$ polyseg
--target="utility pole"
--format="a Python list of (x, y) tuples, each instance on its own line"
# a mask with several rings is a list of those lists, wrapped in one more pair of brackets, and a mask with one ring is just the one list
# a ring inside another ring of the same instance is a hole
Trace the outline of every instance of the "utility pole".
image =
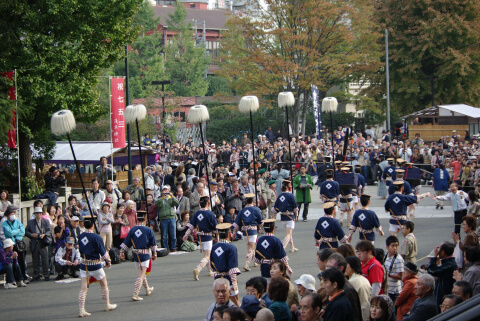
[(386, 76), (387, 96), (387, 130), (390, 130), (390, 103), (390, 93), (389, 74), (389, 59), (388, 40), (388, 29), (385, 29), (385, 33), (386, 53)]

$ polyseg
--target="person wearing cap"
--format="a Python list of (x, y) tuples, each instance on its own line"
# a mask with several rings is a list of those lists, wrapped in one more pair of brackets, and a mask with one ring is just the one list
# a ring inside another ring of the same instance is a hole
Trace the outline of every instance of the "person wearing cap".
[(295, 252), (299, 250), (294, 246), (293, 237), (293, 230), (295, 227), (295, 222), (298, 217), (298, 209), (297, 205), (296, 200), (292, 193), (292, 186), (290, 180), (282, 180), (282, 194), (279, 195), (274, 205), (274, 209), (273, 209), (276, 213), (280, 213), (281, 221), (282, 221), (286, 231), (286, 234), (283, 243), (284, 248), (286, 249), (289, 243), (291, 246), (290, 252)]
[(418, 274), (418, 267), (413, 262), (407, 262), (404, 267), (404, 276), (402, 280), (403, 285), (402, 290), (399, 295), (395, 303), (397, 319), (397, 321), (402, 321), (404, 315), (408, 313), (413, 305), (415, 301), (418, 297), (415, 293), (415, 287), (417, 283), (418, 279), (417, 272)]
[(213, 180), (208, 184), (210, 189), (211, 201), (212, 202), (211, 207), (212, 212), (216, 215), (223, 215), (224, 213), (224, 201), (222, 196), (221, 193), (218, 193), (218, 183)]
[(283, 167), (283, 163), (282, 162), (278, 162), (275, 169), (270, 172), (272, 179), (276, 181), (276, 194), (279, 195), (282, 193), (282, 183), (284, 179), (288, 179), (290, 173), (288, 170), (281, 168)]
[[(344, 215), (347, 214), (347, 226), (350, 226), (352, 219), (354, 211), (353, 198), (353, 192), (349, 185), (340, 185), (340, 193), (341, 195), (339, 203), (340, 216), (339, 221), (341, 226), (343, 227)], [(345, 166), (341, 168), (341, 173), (337, 173), (337, 177), (344, 174), (350, 174), (351, 170), (350, 167)], [(354, 175), (352, 178), (352, 184), (355, 182)]]
[(381, 198), (386, 199), (388, 195), (388, 192), (387, 185), (383, 179), (382, 178), (383, 174), (387, 168), (388, 166), (388, 162), (385, 158), (385, 156), (383, 153), (379, 153), (378, 156), (378, 162), (379, 160), (378, 166), (375, 166), (373, 175), (378, 183), (377, 188), (377, 195)]
[(297, 290), (301, 300), (303, 298), (307, 295), (314, 293), (316, 293), (316, 283), (315, 278), (311, 275), (307, 274), (303, 274), (300, 278), (294, 281), (294, 282), (297, 286)]
[(212, 246), (212, 249), (210, 255), (210, 265), (214, 272), (215, 279), (222, 278), (229, 280), (232, 289), (230, 292), (230, 300), (238, 306), (239, 304), (239, 299), (238, 295), (239, 293), (237, 279), (237, 275), (241, 273), (238, 267), (238, 258), (237, 249), (234, 245), (230, 244), (230, 231), (232, 224), (228, 223), (217, 224), (216, 228), (218, 232), (218, 242)]
[(107, 280), (103, 267), (103, 261), (108, 269), (111, 265), (111, 260), (108, 251), (106, 251), (102, 238), (98, 235), (94, 233), (94, 220), (89, 218), (84, 220), (85, 232), (80, 235), (79, 250), (81, 259), (80, 266), (81, 290), (80, 288), (78, 299), (79, 313), (79, 317), (86, 317), (92, 315), (85, 310), (85, 303), (89, 285), (92, 282), (100, 282), (101, 294), (104, 304), (104, 310), (109, 311), (113, 310), (118, 306), (115, 304), (111, 304), (109, 298), (109, 292)]
[(50, 276), (49, 271), (48, 248), (53, 239), (51, 226), (49, 220), (42, 218), (43, 212), (42, 207), (35, 207), (34, 212), (35, 218), (27, 222), (27, 226), (25, 230), (25, 234), (30, 240), (30, 247), (32, 255), (33, 267), (34, 271), (33, 280), (37, 282), (40, 278), (40, 262), (42, 265), (42, 270), (45, 280), (48, 280)]
[(112, 233), (112, 224), (115, 223), (114, 217), (110, 209), (110, 203), (104, 202), (102, 205), (102, 209), (98, 213), (97, 219), (98, 221), (99, 234), (103, 241), (107, 251), (111, 250), (113, 238)]
[[(257, 239), (257, 230), (262, 224), (262, 215), (258, 207), (254, 206), (254, 202), (255, 194), (251, 193), (245, 195), (246, 201), (246, 205), (238, 214), (233, 225), (233, 234), (235, 239), (238, 230), (242, 231), (247, 243), (247, 247), (246, 262), (244, 268), (245, 271), (250, 271), (250, 263), (254, 256), (255, 246)], [(254, 267), (257, 266), (255, 262)]]
[(114, 167), (110, 164), (108, 164), (107, 158), (103, 155), (100, 159), (101, 164), (96, 167), (96, 174), (99, 180), (100, 180), (101, 186), (103, 188), (107, 188), (106, 185), (108, 180), (115, 180), (116, 178), (116, 171)]
[(350, 242), (354, 233), (358, 227), (359, 233), (359, 240), (366, 240), (371, 241), (374, 245), (375, 238), (375, 234), (374, 229), (376, 228), (380, 235), (381, 236), (385, 235), (380, 224), (378, 217), (374, 211), (368, 209), (370, 203), (371, 195), (364, 194), (360, 196), (361, 209), (357, 210), (354, 214), (349, 230), (350, 230), (348, 240)]
[(13, 205), (8, 206), (4, 214), (3, 222), (1, 227), (3, 230), (3, 241), (7, 239), (11, 239), (14, 243), (14, 251), (18, 253), (18, 263), (20, 267), (24, 280), (28, 280), (26, 261), (25, 263), (26, 247), (24, 250), (22, 247), (23, 238), (25, 234), (25, 229), (22, 223), (16, 217), (16, 211), (19, 209)]
[(329, 202), (334, 202), (338, 204), (340, 197), (341, 193), (340, 192), (340, 187), (338, 182), (334, 181), (334, 170), (332, 169), (327, 169), (326, 172), (326, 180), (321, 184), (320, 189), (320, 194), (321, 198), (324, 203)]
[(313, 187), (314, 183), (312, 177), (306, 173), (306, 166), (303, 164), (301, 164), (299, 169), (300, 173), (293, 178), (293, 188), (295, 189), (296, 201), (298, 205), (300, 211), (303, 203), (304, 206), (303, 215), (303, 221), (305, 222), (307, 221), (309, 205), (311, 202), (311, 198), (310, 191)]
[(268, 185), (267, 196), (266, 200), (268, 212), (268, 218), (275, 218), (276, 214), (274, 213), (273, 208), (275, 202), (277, 198), (276, 189), (276, 181), (272, 179), (266, 184)]
[[(24, 287), (28, 286), (24, 283), (18, 262), (18, 253), (13, 250), (14, 246), (14, 242), (10, 239), (6, 239), (3, 244), (3, 248), (0, 248), (0, 273), (6, 274), (6, 282), (3, 287), (6, 289), (13, 289), (19, 287)], [(13, 283), (16, 282), (16, 285)]]
[[(432, 176), (433, 186), (435, 193), (435, 195), (441, 196), (445, 195), (448, 191), (449, 186), (448, 182), (450, 181), (450, 176), (448, 172), (449, 171), (445, 169), (445, 166), (443, 162), (439, 162), (437, 167), (434, 171)], [(436, 203), (436, 208), (438, 211), (439, 207), (442, 211), (443, 209), (443, 201), (437, 198)]]
[(404, 188), (403, 181), (394, 181), (395, 193), (389, 196), (386, 201), (384, 206), (387, 213), (390, 213), (390, 221), (389, 219), (390, 226), (389, 230), (391, 235), (396, 236), (400, 230), (402, 225), (407, 221), (407, 207), (411, 204), (417, 203), (421, 199), (430, 196), (430, 193), (423, 194), (417, 195), (403, 195)]
[[(397, 181), (402, 181), (404, 186), (404, 189), (402, 193), (405, 195), (414, 195), (412, 188), (409, 182), (405, 181), (404, 178), (405, 170), (403, 169), (396, 169), (396, 175), (395, 179), (393, 183)], [(388, 188), (388, 195), (391, 195), (395, 193), (395, 184), (391, 184)]]
[(394, 164), (395, 159), (393, 158), (387, 158), (388, 166), (383, 170), (382, 177), (383, 181), (386, 185), (388, 191), (388, 187), (392, 184), (393, 179), (396, 177), (396, 168)]
[[(174, 252), (176, 251), (176, 220), (175, 207), (179, 205), (178, 200), (174, 197), (170, 190), (170, 186), (165, 184), (162, 188), (162, 196), (155, 203), (155, 205), (158, 209), (158, 219), (160, 223), (162, 247)], [(168, 244), (168, 238), (170, 238), (170, 244)]]
[(210, 200), (208, 196), (202, 196), (200, 199), (200, 210), (199, 210), (193, 214), (190, 220), (187, 224), (188, 229), (183, 237), (183, 241), (187, 240), (188, 236), (192, 233), (194, 229), (198, 229), (197, 233), (200, 243), (200, 250), (203, 251), (204, 256), (193, 272), (194, 280), (199, 280), (198, 276), (202, 269), (207, 266), (209, 270), (209, 276), (213, 276), (213, 270), (209, 263), (210, 261), (210, 255), (212, 248), (214, 232), (218, 223), (214, 214), (214, 213), (209, 210), (210, 206)]
[(259, 263), (260, 265), (261, 276), (269, 280), (271, 279), (270, 270), (270, 264), (276, 260), (280, 260), (284, 262), (287, 267), (287, 271), (291, 274), (293, 274), (293, 270), (291, 268), (288, 263), (289, 258), (287, 256), (283, 245), (279, 238), (274, 235), (275, 229), (275, 219), (267, 219), (262, 222), (265, 231), (265, 235), (261, 236), (256, 243), (256, 247), (254, 259), (254, 263)]
[[(240, 308), (245, 312), (247, 321), (256, 320), (257, 313), (263, 308), (261, 305), (261, 301), (254, 295), (245, 295), (242, 299), (242, 304), (241, 302)], [(245, 319), (244, 319), (240, 321), (245, 321)]]
[(65, 273), (69, 273), (70, 276), (74, 278), (78, 277), (77, 273), (75, 272), (79, 270), (80, 259), (81, 260), (79, 251), (74, 246), (75, 241), (73, 237), (68, 237), (64, 246), (60, 247), (57, 251), (55, 255), (55, 269), (57, 273), (56, 280), (62, 280)]
[(331, 162), (331, 156), (327, 155), (326, 155), (322, 158), (321, 159), (320, 154), (317, 154), (318, 163), (320, 164), (317, 169), (318, 177), (318, 179), (317, 184), (321, 187), (322, 183), (326, 181), (326, 174), (328, 170), (332, 170), (335, 168), (334, 167)]
[(138, 221), (137, 225), (130, 229), (130, 230), (120, 247), (120, 256), (123, 261), (125, 258), (125, 251), (132, 247), (133, 259), (135, 262), (138, 272), (134, 288), (132, 299), (134, 301), (140, 301), (144, 299), (139, 296), (140, 287), (144, 286), (147, 297), (153, 293), (154, 288), (149, 286), (146, 276), (149, 275), (152, 267), (152, 260), (155, 260), (157, 255), (157, 247), (155, 235), (152, 229), (146, 226), (145, 227), (145, 222), (148, 218), (147, 217), (146, 212), (138, 212)]
[(359, 207), (359, 203), (360, 197), (363, 193), (366, 186), (366, 181), (365, 177), (361, 174), (361, 166), (357, 164), (354, 168), (354, 180), (356, 187), (355, 189), (352, 189), (353, 207), (354, 210), (357, 210)]
[(338, 240), (339, 238), (341, 243), (346, 243), (348, 238), (345, 234), (337, 219), (335, 218), (336, 214), (336, 207), (334, 202), (327, 202), (322, 205), (325, 215), (318, 220), (315, 228), (314, 237), (316, 241), (316, 245), (319, 249), (328, 248), (338, 248)]
[[(70, 221), (71, 227), (70, 231), (71, 231), (70, 237), (71, 236), (74, 240), (74, 247), (78, 249), (78, 237), (81, 233), (80, 224), (80, 218), (77, 216), (73, 216)], [(82, 219), (83, 221), (83, 216)]]
[(461, 190), (459, 190), (459, 186), (456, 182), (450, 183), (450, 191), (446, 194), (442, 196), (438, 196), (434, 194), (433, 198), (437, 200), (448, 201), (452, 201), (452, 207), (454, 214), (454, 225), (455, 223), (454, 232), (460, 235), (460, 229), (463, 217), (467, 215), (467, 206), (466, 201), (470, 201), (469, 200), (468, 194)]
[[(266, 168), (260, 168), (257, 174), (257, 185), (259, 188), (258, 192), (258, 196), (263, 198), (263, 200), (267, 206), (262, 210), (261, 211), (262, 215), (264, 219), (268, 218), (268, 207), (267, 203), (268, 195), (268, 186), (266, 180)], [(259, 199), (259, 206), (261, 205)]]

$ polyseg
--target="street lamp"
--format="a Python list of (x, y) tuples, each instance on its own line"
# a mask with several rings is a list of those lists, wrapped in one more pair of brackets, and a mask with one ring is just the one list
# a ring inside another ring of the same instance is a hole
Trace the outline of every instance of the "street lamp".
[(285, 111), (287, 124), (287, 135), (289, 154), (289, 164), (290, 180), (293, 184), (292, 162), (292, 158), (293, 156), (291, 152), (290, 129), (289, 124), (288, 111), (288, 107), (293, 107), (295, 104), (295, 100), (294, 96), (292, 92), (280, 92), (278, 96), (278, 106), (281, 108), (285, 107)]
[[(161, 81), (152, 81), (151, 84), (154, 85), (161, 85), (162, 87), (162, 105), (163, 107), (162, 120), (165, 120), (165, 113), (166, 115), (165, 108), (165, 101), (164, 90), (164, 86), (168, 84), (173, 84), (173, 81), (171, 80), (165, 80)], [(165, 123), (163, 126), (163, 136), (165, 136)]]
[(322, 113), (330, 113), (330, 123), (332, 151), (332, 164), (334, 169), (334, 159), (335, 158), (334, 153), (334, 145), (333, 130), (333, 126), (332, 113), (337, 111), (338, 103), (337, 99), (334, 97), (325, 97), (322, 102)]

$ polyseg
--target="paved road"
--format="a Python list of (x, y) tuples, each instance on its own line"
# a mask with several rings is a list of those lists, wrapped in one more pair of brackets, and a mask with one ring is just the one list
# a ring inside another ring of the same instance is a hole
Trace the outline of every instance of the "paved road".
[[(137, 271), (131, 262), (122, 263), (106, 270), (111, 296), (111, 302), (120, 304), (116, 311), (104, 312), (98, 285), (91, 285), (87, 299), (86, 308), (92, 315), (88, 320), (203, 320), (208, 306), (213, 302), (212, 285), (213, 278), (208, 277), (206, 268), (201, 272), (200, 281), (192, 281), (192, 271), (203, 255), (197, 251), (192, 253), (161, 258), (154, 262), (152, 274), (148, 278), (150, 285), (155, 287), (155, 292), (140, 303), (130, 301)], [(1, 320), (61, 320), (78, 319), (77, 297), (80, 283), (58, 284), (52, 282), (39, 281), (24, 288), (9, 290), (0, 289), (0, 302), (2, 302)], [(423, 199), (417, 209), (416, 228), (415, 232), (419, 247), (418, 260), (428, 254), (434, 246), (444, 240), (449, 240), (453, 225), (453, 214), (450, 206), (445, 206), (445, 210), (435, 210), (433, 199)], [(294, 279), (305, 273), (316, 275), (317, 271), (313, 232), (316, 221), (322, 212), (317, 191), (315, 191), (309, 221), (297, 223), (294, 233), (294, 241), (300, 251), (290, 255), (290, 263), (294, 272)], [(384, 230), (388, 230), (388, 220), (383, 208), (384, 201), (374, 197), (371, 208), (378, 214)], [(251, 272), (244, 272), (239, 277), (240, 295), (245, 295), (244, 285), (249, 278), (260, 274), (258, 269)], [(240, 266), (244, 265), (246, 246), (244, 241), (234, 242), (238, 249)], [(384, 247), (385, 237), (377, 236), (376, 247)], [(277, 236), (283, 239), (284, 231), (282, 224), (278, 224)], [(368, 187), (367, 194), (376, 195), (376, 187)], [(358, 242), (358, 236), (354, 236), (352, 243)], [(431, 191), (431, 188), (423, 188), (422, 192)], [(419, 263), (427, 263), (425, 258)]]

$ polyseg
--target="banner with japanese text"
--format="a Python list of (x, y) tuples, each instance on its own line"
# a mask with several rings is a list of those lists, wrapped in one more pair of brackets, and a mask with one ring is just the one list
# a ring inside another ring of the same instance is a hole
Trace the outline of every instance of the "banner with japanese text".
[[(12, 115), (13, 113), (12, 121), (12, 125), (8, 130), (7, 136), (8, 136), (7, 146), (10, 148), (17, 148), (16, 141), (16, 118), (15, 120), (16, 114), (15, 109), (12, 109)], [(10, 88), (9, 86), (9, 100), (15, 101), (15, 86), (11, 86)], [(13, 80), (14, 76), (14, 72), (12, 71), (8, 71), (10, 72), (6, 72), (2, 73), (2, 76), (9, 79)]]
[(113, 148), (122, 148), (126, 147), (126, 143), (125, 122), (124, 118), (125, 104), (124, 79), (123, 77), (121, 78), (110, 78), (111, 92), (110, 91), (111, 107), (111, 118), (112, 138)]
[(319, 98), (319, 91), (316, 85), (311, 85), (312, 91), (313, 111), (315, 120), (316, 128), (316, 136), (319, 141), (322, 137), (322, 125), (321, 112), (321, 108)]

